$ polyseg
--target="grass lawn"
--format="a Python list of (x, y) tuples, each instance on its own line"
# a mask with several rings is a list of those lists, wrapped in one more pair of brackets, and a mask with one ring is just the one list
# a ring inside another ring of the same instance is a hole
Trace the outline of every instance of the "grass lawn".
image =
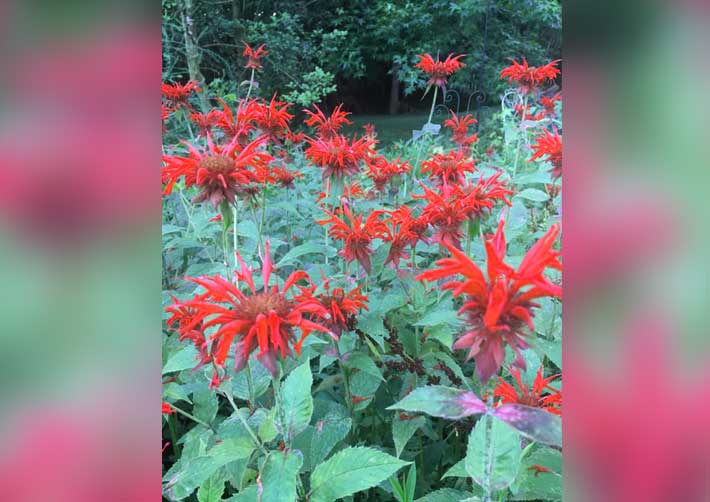
[[(352, 115), (348, 118), (352, 119), (353, 124), (344, 128), (344, 132), (349, 135), (356, 132), (360, 136), (364, 132), (362, 126), (369, 123), (374, 123), (381, 146), (386, 146), (398, 141), (409, 139), (412, 137), (412, 130), (421, 128), (426, 122), (428, 117), (428, 112), (413, 113), (394, 115)], [(481, 119), (484, 121), (486, 116), (490, 114), (493, 109), (492, 107), (482, 107), (481, 112)], [(442, 115), (435, 115), (433, 122), (441, 125), (445, 119)], [(473, 114), (475, 117), (475, 110)]]

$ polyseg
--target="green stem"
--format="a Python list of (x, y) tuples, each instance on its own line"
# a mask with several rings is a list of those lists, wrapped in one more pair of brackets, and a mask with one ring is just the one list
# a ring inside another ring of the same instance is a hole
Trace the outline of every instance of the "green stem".
[(259, 227), (259, 244), (263, 249), (263, 232), (265, 221), (265, 217), (267, 201), (266, 184), (264, 184), (262, 190), (262, 207), (260, 220)]
[(234, 401), (231, 388), (227, 391), (223, 391), (225, 396), (234, 410), (242, 424), (245, 428), (257, 447), (266, 455), (268, 452), (258, 437), (251, 428)]
[(213, 429), (210, 425), (203, 421), (195, 417), (189, 413), (184, 411), (181, 409), (173, 405), (171, 405), (172, 409), (173, 409), (178, 413), (193, 421), (210, 429)]
[(246, 95), (245, 101), (248, 101), (251, 93), (254, 80), (255, 73), (255, 69), (253, 67), (251, 70), (251, 73), (249, 85), (247, 96)]
[(180, 454), (181, 450), (180, 446), (178, 444), (178, 440), (175, 427), (175, 417), (171, 415), (167, 417), (168, 426), (171, 437), (173, 450), (175, 458), (180, 458)]
[(431, 107), (430, 112), (428, 119), (427, 124), (431, 124), (432, 119), (434, 111), (436, 105), (436, 101), (438, 92), (438, 85), (435, 85), (435, 88)]
[(514, 178), (517, 172), (521, 149), (522, 145), (523, 135), (527, 136), (526, 130), (524, 128), (525, 119), (527, 111), (526, 110), (528, 102), (528, 96), (526, 93), (523, 99), (523, 109), (521, 118), (519, 135), (517, 144), (515, 160), (514, 164), (513, 171), (511, 178)]
[[(484, 450), (486, 453), (486, 462), (484, 474), (483, 485), (484, 493), (483, 502), (492, 502), (491, 479), (493, 464), (493, 451), (492, 428), (492, 422), (493, 418), (490, 414), (486, 414), (484, 418), (485, 422)], [(488, 409), (491, 409), (493, 405), (493, 388), (489, 385), (487, 404)]]
[(253, 387), (252, 377), (249, 360), (248, 360), (245, 369), (245, 371), (248, 389), (248, 394), (249, 398), (248, 403), (249, 408), (253, 413), (255, 406), (255, 395)]
[(234, 233), (233, 239), (234, 249), (234, 270), (238, 269), (237, 268), (237, 251), (239, 247), (239, 239), (237, 236), (237, 218), (239, 214), (237, 208), (238, 200), (235, 200), (232, 209), (232, 219), (234, 220), (232, 223), (232, 230)]
[(339, 368), (343, 379), (343, 383), (346, 405), (352, 422), (351, 433), (351, 438), (356, 438), (355, 433), (356, 425), (353, 407), (349, 373), (348, 372), (342, 361), (342, 355), (337, 341), (336, 340), (335, 345)]

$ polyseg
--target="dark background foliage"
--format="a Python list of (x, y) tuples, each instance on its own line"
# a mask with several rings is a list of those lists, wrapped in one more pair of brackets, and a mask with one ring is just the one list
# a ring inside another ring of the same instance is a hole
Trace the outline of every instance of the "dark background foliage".
[[(484, 102), (492, 104), (504, 86), (497, 76), (510, 58), (526, 57), (534, 66), (559, 58), (561, 50), (561, 5), (559, 0), (290, 0), (256, 1), (252, 0), (163, 0), (163, 80), (183, 81), (195, 77), (188, 66), (188, 57), (194, 58), (204, 80), (225, 93), (233, 92), (249, 75), (243, 67), (243, 40), (254, 46), (265, 43), (269, 52), (259, 79), (262, 97), (275, 93), (305, 92), (324, 76), (317, 69), (332, 76), (331, 84), (338, 88), (321, 100), (331, 105), (342, 102), (354, 113), (400, 113), (428, 107), (421, 99), (425, 84), (422, 74), (413, 68), (418, 53), (465, 53), (467, 66), (450, 80), (450, 85), (465, 95), (481, 90), (485, 95)], [(187, 42), (186, 29), (192, 35), (193, 47)]]

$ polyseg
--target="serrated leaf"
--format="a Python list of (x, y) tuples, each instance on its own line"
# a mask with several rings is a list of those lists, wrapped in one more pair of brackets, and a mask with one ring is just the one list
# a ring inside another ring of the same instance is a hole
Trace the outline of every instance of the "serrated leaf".
[(192, 345), (185, 345), (169, 357), (165, 365), (162, 370), (162, 375), (169, 373), (181, 371), (194, 368), (197, 364), (198, 350)]
[(396, 414), (392, 421), (392, 433), (397, 457), (399, 458), (407, 443), (418, 429), (426, 423), (426, 419), (421, 416), (405, 420), (401, 420)]
[(356, 353), (350, 355), (347, 359), (346, 366), (350, 368), (355, 368), (384, 381), (381, 371), (372, 359), (366, 355), (361, 353)]
[(542, 409), (518, 404), (505, 404), (491, 411), (491, 414), (498, 419), (534, 441), (552, 446), (562, 447), (562, 431), (561, 418), (557, 415), (548, 412)]
[(386, 409), (393, 410), (401, 410), (425, 413), (429, 415), (456, 420), (461, 418), (485, 412), (487, 406), (474, 394), (467, 391), (441, 386), (428, 386), (415, 389), (403, 399)]
[(198, 490), (197, 495), (198, 502), (220, 502), (225, 489), (225, 482), (224, 475), (218, 471), (211, 476), (202, 484)]
[(318, 421), (314, 425), (315, 432), (311, 441), (312, 466), (314, 467), (324, 461), (328, 455), (339, 442), (347, 437), (353, 422), (349, 417), (344, 417), (333, 413)]
[(257, 498), (257, 502), (295, 502), (297, 493), (297, 477), (303, 461), (303, 458), (296, 451), (292, 450), (287, 452), (274, 452), (270, 453), (265, 464), (261, 477), (261, 482), (263, 489), (261, 496)]
[(531, 188), (527, 188), (514, 195), (517, 197), (532, 201), (539, 202), (543, 202), (549, 200), (549, 195), (543, 191), (537, 189)]
[[(562, 500), (562, 454), (558, 451), (550, 448), (542, 447), (526, 457), (522, 462), (520, 471), (515, 483), (517, 489), (511, 500), (536, 500), (557, 501)], [(549, 471), (539, 471), (538, 467), (543, 467)]]
[[(521, 450), (520, 445), (520, 438), (516, 431), (497, 420), (487, 417), (477, 422), (469, 437), (467, 452), (465, 463), (466, 470), (473, 480), (482, 487), (486, 486), (486, 478), (489, 477), (490, 487), (492, 491), (502, 490), (512, 483), (517, 475), (520, 463)], [(489, 468), (489, 461), (491, 462), (490, 475), (488, 477)], [(492, 452), (492, 456), (489, 460), (488, 451)], [(487, 439), (490, 443), (489, 450), (487, 448)]]
[(311, 394), (312, 376), (309, 362), (308, 361), (295, 369), (289, 374), (284, 383), (281, 390), (281, 399), (282, 413), (279, 415), (283, 420), (279, 428), (283, 435), (290, 441), (299, 433), (309, 425), (313, 410), (313, 399)]
[(403, 466), (410, 464), (373, 448), (361, 447), (350, 447), (337, 453), (325, 462), (317, 466), (311, 475), (311, 502), (332, 502), (338, 499), (375, 486), (388, 478)]

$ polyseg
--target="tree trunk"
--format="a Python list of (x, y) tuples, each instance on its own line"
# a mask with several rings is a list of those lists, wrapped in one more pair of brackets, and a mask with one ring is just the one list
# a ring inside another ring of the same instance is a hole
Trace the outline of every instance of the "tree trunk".
[(399, 68), (399, 64), (393, 62), (392, 70), (392, 74), (390, 94), (389, 105), (389, 114), (394, 115), (398, 113), (400, 104), (399, 97), (399, 91), (400, 83), (398, 75)]
[(193, 0), (183, 0), (181, 18), (185, 41), (185, 45), (187, 62), (190, 79), (198, 83), (203, 90), (199, 95), (201, 107), (203, 112), (207, 112), (209, 108), (205, 86), (205, 80), (200, 68), (200, 64), (202, 56), (194, 31), (194, 20), (192, 16), (193, 6)]

